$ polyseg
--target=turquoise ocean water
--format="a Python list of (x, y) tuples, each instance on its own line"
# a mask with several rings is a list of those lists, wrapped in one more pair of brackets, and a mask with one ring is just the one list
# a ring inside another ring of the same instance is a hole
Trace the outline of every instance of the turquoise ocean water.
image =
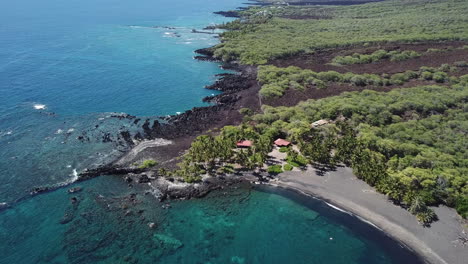
[[(72, 195), (67, 193), (66, 188), (31, 198), (28, 193), (32, 187), (46, 185), (66, 185), (74, 181), (75, 171), (111, 160), (125, 149), (114, 143), (103, 143), (102, 138), (107, 135), (115, 139), (120, 130), (136, 130), (137, 126), (130, 121), (112, 118), (114, 112), (149, 117), (172, 114), (205, 104), (200, 99), (215, 92), (202, 88), (215, 80), (214, 75), (223, 72), (216, 63), (193, 61), (194, 50), (216, 44), (218, 40), (211, 35), (191, 33), (191, 29), (198, 29), (230, 19), (214, 15), (213, 11), (232, 9), (242, 5), (242, 0), (206, 0), (194, 1), (140, 0), (134, 1), (112, 0), (20, 0), (10, 1), (0, 0), (0, 201), (10, 204), (11, 208), (0, 212), (0, 263), (310, 263), (416, 263), (414, 257), (406, 250), (371, 227), (349, 216), (334, 211), (318, 202), (290, 193), (244, 188), (213, 193), (205, 199), (171, 202), (171, 209), (166, 209), (151, 195), (136, 187), (130, 188), (118, 177), (106, 176), (79, 184), (83, 191)], [(90, 139), (83, 142), (76, 138), (81, 135)], [(71, 196), (76, 196), (78, 202), (70, 203)], [(148, 223), (156, 223), (153, 229), (148, 228)]]

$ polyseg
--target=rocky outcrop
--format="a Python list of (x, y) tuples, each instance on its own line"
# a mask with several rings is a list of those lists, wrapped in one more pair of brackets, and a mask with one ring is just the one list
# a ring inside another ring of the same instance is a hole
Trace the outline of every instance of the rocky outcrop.
[(222, 11), (214, 12), (214, 14), (223, 15), (221, 16), (232, 18), (240, 18), (240, 15), (238, 11), (232, 10), (230, 11)]
[(86, 169), (79, 173), (78, 176), (77, 182), (87, 180), (98, 176), (105, 175), (124, 175), (132, 173), (136, 174), (144, 172), (147, 169), (137, 168), (118, 167), (111, 165), (105, 165), (107, 166), (103, 166), (93, 169)]
[(213, 177), (206, 179), (200, 183), (190, 184), (182, 182), (177, 182), (169, 181), (168, 179), (160, 177), (151, 183), (152, 187), (158, 190), (159, 192), (158, 198), (162, 201), (169, 199), (183, 199), (200, 198), (206, 196), (210, 192), (214, 190), (223, 189), (232, 186), (240, 185), (242, 184), (249, 185), (250, 181), (245, 177), (231, 176), (229, 177)]

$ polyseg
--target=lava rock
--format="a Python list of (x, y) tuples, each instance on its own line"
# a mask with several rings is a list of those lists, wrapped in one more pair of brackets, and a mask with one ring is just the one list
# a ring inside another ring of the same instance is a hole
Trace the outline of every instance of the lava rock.
[(68, 193), (76, 193), (81, 191), (83, 189), (80, 187), (73, 187), (75, 188), (70, 188), (68, 191)]

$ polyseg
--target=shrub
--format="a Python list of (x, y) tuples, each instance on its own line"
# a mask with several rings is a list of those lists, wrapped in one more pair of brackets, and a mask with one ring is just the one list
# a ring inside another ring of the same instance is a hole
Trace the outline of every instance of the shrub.
[(190, 183), (198, 182), (202, 180), (201, 176), (187, 175), (186, 174), (183, 178), (185, 182)]
[(405, 70), (404, 75), (407, 80), (414, 79), (418, 78), (419, 76), (418, 72), (413, 71), (409, 70), (407, 71), (406, 72)]
[(437, 71), (438, 70), (432, 67), (423, 66), (421, 67), (420, 68), (420, 72), (428, 72), (433, 73)]
[(282, 172), (283, 172), (282, 167), (281, 165), (273, 165), (269, 167), (268, 168), (267, 170), (269, 174), (278, 174)]
[(366, 78), (361, 75), (355, 75), (351, 78), (350, 82), (352, 82), (350, 83), (356, 86), (366, 86), (367, 84)]
[(398, 52), (397, 52), (391, 55), (390, 60), (393, 61), (401, 61), (409, 59), (414, 58), (421, 56), (422, 55), (414, 51), (404, 51), (400, 53)]
[(300, 167), (302, 166), (298, 163), (294, 161), (290, 160), (289, 159), (288, 164), (289, 164), (294, 167)]
[(325, 72), (320, 72), (317, 74), (317, 78), (323, 81), (328, 82), (337, 82), (341, 81), (341, 74), (335, 71), (329, 71)]
[(150, 160), (145, 160), (139, 167), (139, 168), (144, 169), (153, 167), (157, 165), (157, 162), (153, 160), (149, 159)]
[(419, 222), (425, 226), (427, 226), (434, 221), (437, 220), (437, 216), (433, 210), (429, 208), (426, 208), (426, 210), (416, 214), (416, 218), (417, 218)]
[(253, 112), (250, 108), (241, 108), (239, 111), (239, 113), (245, 116), (250, 116), (254, 113)]
[(356, 75), (355, 74), (351, 72), (346, 72), (346, 73), (342, 75), (342, 81), (346, 83), (350, 83), (352, 78)]
[(421, 73), (421, 79), (424, 80), (432, 80), (433, 76), (433, 73), (428, 71), (425, 71)]
[(428, 48), (426, 52), (430, 52), (428, 53), (433, 52), (440, 52), (444, 50), (441, 49), (433, 48), (429, 48), (429, 50)]
[(286, 147), (280, 147), (279, 150), (279, 152), (284, 153), (288, 152), (288, 148)]
[(224, 173), (234, 173), (235, 171), (234, 172), (234, 167), (231, 165), (226, 165), (221, 168)]
[(454, 62), (454, 66), (459, 67), (468, 67), (468, 62), (464, 61), (456, 61), (458, 62)]
[(380, 79), (380, 76), (373, 74), (363, 74), (364, 78), (366, 78), (366, 81), (368, 85), (382, 86), (383, 85), (383, 81), (381, 77)]
[(406, 75), (403, 73), (399, 73), (392, 75), (390, 78), (390, 83), (396, 85), (401, 85), (405, 83), (408, 80)]
[(445, 72), (449, 72), (451, 68), (452, 67), (448, 64), (443, 64), (437, 69), (440, 71)]
[(313, 81), (313, 85), (314, 85), (319, 89), (323, 89), (327, 87), (325, 83), (325, 82), (322, 81), (318, 79), (316, 79)]
[(285, 90), (285, 89), (277, 85), (273, 84), (264, 84), (259, 92), (261, 96), (265, 98), (280, 97), (282, 96)]
[(285, 164), (283, 167), (284, 171), (291, 171), (293, 168), (293, 166), (289, 164)]
[(448, 79), (448, 75), (444, 72), (437, 72), (433, 74), (432, 79), (439, 83), (441, 83), (445, 82), (446, 79)]
[(466, 219), (467, 217), (468, 219), (468, 197), (464, 196), (466, 197), (461, 197), (456, 200), (455, 204), (455, 208), (460, 216), (461, 216)]

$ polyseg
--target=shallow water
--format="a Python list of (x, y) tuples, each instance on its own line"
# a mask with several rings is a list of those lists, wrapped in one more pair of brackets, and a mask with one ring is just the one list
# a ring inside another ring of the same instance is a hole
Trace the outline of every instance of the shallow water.
[[(215, 192), (205, 199), (172, 202), (169, 211), (141, 186), (130, 188), (118, 177), (110, 176), (102, 177), (78, 184), (84, 191), (69, 195), (66, 188), (33, 197), (27, 194), (33, 186), (70, 184), (74, 180), (76, 171), (108, 161), (120, 155), (126, 148), (118, 143), (118, 132), (124, 130), (136, 131), (140, 128), (130, 120), (113, 118), (111, 112), (122, 112), (149, 118), (183, 111), (202, 104), (202, 98), (215, 92), (202, 88), (215, 80), (214, 74), (223, 72), (216, 63), (193, 61), (193, 50), (216, 44), (217, 40), (212, 35), (191, 33), (192, 28), (200, 29), (207, 25), (230, 20), (211, 13), (215, 11), (232, 9), (242, 4), (240, 0), (212, 0), (190, 1), (145, 0), (133, 1), (111, 0), (41, 0), (0, 1), (0, 183), (0, 202), (8, 202), (12, 208), (0, 212), (0, 263), (290, 263), (415, 263), (407, 251), (399, 249), (399, 245), (368, 226), (309, 199), (303, 200), (291, 193), (252, 190), (246, 187)], [(114, 143), (103, 143), (103, 137), (111, 137)], [(153, 230), (148, 227), (149, 223), (155, 223)], [(82, 135), (86, 140), (77, 140)]]
[[(154, 197), (139, 190), (131, 189), (124, 185), (118, 177), (97, 178), (79, 185), (84, 191), (71, 195), (62, 190), (42, 195), (24, 202), (12, 209), (5, 211), (0, 219), (0, 237), (5, 243), (0, 248), (2, 263), (219, 263), (422, 263), (405, 249), (374, 228), (351, 216), (327, 207), (324, 203), (288, 191), (273, 189), (254, 190), (245, 185), (214, 192), (203, 199), (160, 203)], [(80, 202), (74, 204), (66, 201), (73, 196)], [(69, 222), (60, 225), (67, 215)], [(149, 223), (155, 223), (154, 229), (149, 227)], [(163, 209), (168, 203), (171, 208)]]

